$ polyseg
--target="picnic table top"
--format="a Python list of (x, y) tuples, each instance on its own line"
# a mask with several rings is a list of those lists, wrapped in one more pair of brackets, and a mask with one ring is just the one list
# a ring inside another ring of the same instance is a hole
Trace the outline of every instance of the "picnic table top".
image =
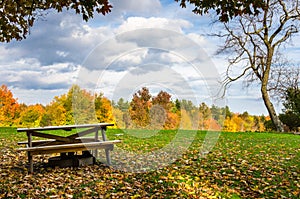
[(114, 124), (112, 123), (98, 123), (94, 124), (83, 124), (73, 125), (55, 126), (48, 126), (42, 127), (24, 128), (18, 128), (17, 131), (18, 132), (38, 131), (55, 130), (69, 130), (79, 128), (86, 128), (97, 127), (101, 127), (99, 128), (110, 126), (114, 126)]

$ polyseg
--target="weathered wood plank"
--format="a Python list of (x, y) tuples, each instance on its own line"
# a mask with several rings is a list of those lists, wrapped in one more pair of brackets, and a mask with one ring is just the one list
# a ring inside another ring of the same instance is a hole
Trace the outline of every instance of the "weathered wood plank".
[(93, 128), (77, 133), (66, 137), (69, 138), (74, 139), (78, 137), (82, 137), (91, 133), (94, 133), (97, 129), (97, 127)]
[(111, 140), (113, 141), (97, 142), (80, 143), (70, 144), (55, 145), (49, 146), (40, 146), (34, 147), (20, 148), (16, 150), (19, 151), (25, 151), (29, 152), (33, 155), (40, 154), (59, 153), (68, 152), (72, 152), (88, 150), (99, 148), (107, 149), (111, 149), (111, 148), (113, 145), (122, 142), (119, 140)]
[[(85, 138), (80, 138), (73, 140), (75, 141), (69, 142), (63, 142), (52, 140), (38, 140), (32, 141), (32, 147), (43, 146), (59, 145), (66, 144), (82, 143), (91, 142), (98, 142), (101, 140), (95, 140), (94, 138), (88, 137), (83, 137)], [(21, 141), (23, 142), (18, 142), (18, 145), (28, 145), (28, 142), (26, 141)]]
[(55, 126), (36, 127), (32, 128), (19, 128), (18, 127), (17, 132), (37, 131), (41, 131), (54, 130), (69, 130), (79, 128), (84, 128), (99, 127), (101, 128), (109, 126), (114, 126), (114, 124), (110, 123), (98, 123), (96, 124), (87, 124), (73, 125)]
[[(45, 143), (50, 144), (55, 142), (55, 140), (53, 139), (50, 139), (46, 140), (32, 140), (32, 144), (33, 146), (37, 146), (39, 144), (43, 144)], [(92, 137), (78, 137), (80, 138), (76, 138), (76, 142), (75, 143), (85, 142), (89, 142), (98, 141), (100, 140), (96, 140)], [(28, 141), (21, 141), (16, 144), (20, 145), (27, 145), (28, 143)], [(58, 142), (55, 144), (60, 144), (63, 142)], [(65, 143), (63, 144), (67, 144), (69, 143)]]
[[(56, 140), (50, 139), (48, 140), (34, 140), (33, 139), (32, 144), (37, 143), (42, 143), (47, 142), (54, 141)], [(28, 141), (21, 141), (16, 144), (20, 145), (28, 144)]]
[(44, 138), (53, 139), (54, 139), (58, 141), (68, 142), (72, 142), (74, 140), (66, 137), (50, 134), (42, 133), (35, 131), (33, 131), (29, 133), (33, 136), (35, 136)]
[(113, 150), (114, 145), (112, 144), (108, 144), (106, 145), (99, 145), (91, 146), (87, 148), (83, 146), (78, 147), (74, 148), (65, 148), (51, 149), (35, 151), (34, 151), (29, 152), (33, 155), (53, 154), (58, 153), (78, 152), (81, 151), (92, 150), (98, 148), (108, 150)]

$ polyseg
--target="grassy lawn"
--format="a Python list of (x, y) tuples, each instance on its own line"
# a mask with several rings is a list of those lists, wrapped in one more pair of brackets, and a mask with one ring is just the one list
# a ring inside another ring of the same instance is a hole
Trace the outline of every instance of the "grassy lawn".
[[(0, 198), (48, 198), (52, 197), (73, 198), (213, 198), (300, 198), (300, 136), (289, 134), (261, 133), (221, 133), (215, 146), (205, 157), (201, 156), (203, 142), (207, 132), (183, 131), (179, 133), (175, 131), (145, 132), (136, 131), (132, 132), (113, 129), (107, 131), (109, 139), (122, 139), (122, 143), (117, 145), (112, 153), (113, 167), (107, 167), (99, 162), (95, 165), (78, 168), (45, 168), (43, 162), (47, 162), (47, 156), (34, 156), (35, 170), (35, 175), (28, 175), (26, 170), (27, 158), (25, 153), (19, 153), (15, 151), (18, 141), (26, 140), (26, 133), (18, 133), (12, 128), (0, 128), (0, 151), (1, 155), (0, 166)], [(149, 165), (161, 168), (139, 173), (129, 171), (141, 170)], [(170, 164), (162, 165), (161, 162), (168, 162), (169, 154), (173, 154), (177, 159)], [(187, 143), (187, 150), (180, 152), (181, 143)], [(169, 143), (174, 143), (168, 148)]]

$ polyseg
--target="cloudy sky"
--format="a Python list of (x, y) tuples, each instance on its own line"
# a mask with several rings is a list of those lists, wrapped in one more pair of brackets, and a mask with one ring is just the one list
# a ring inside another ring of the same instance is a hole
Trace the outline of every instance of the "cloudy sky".
[(20, 103), (31, 104), (39, 103), (47, 104), (56, 96), (66, 93), (72, 84), (77, 84), (94, 92), (102, 92), (105, 96), (115, 100), (121, 97), (130, 100), (132, 94), (145, 85), (154, 94), (161, 90), (165, 90), (172, 94), (172, 98), (188, 99), (198, 103), (203, 101), (209, 104), (228, 105), (232, 111), (237, 112), (247, 111), (252, 114), (267, 114), (259, 93), (255, 87), (243, 88), (241, 82), (233, 84), (229, 89), (224, 99), (219, 99), (216, 95), (220, 87), (220, 81), (226, 68), (226, 62), (224, 57), (213, 55), (222, 41), (205, 35), (216, 28), (211, 24), (211, 16), (196, 16), (191, 12), (191, 8), (183, 9), (174, 0), (144, 0), (139, 2), (132, 0), (112, 0), (113, 8), (112, 12), (105, 16), (97, 15), (87, 23), (83, 21), (79, 15), (75, 15), (73, 11), (66, 11), (61, 13), (49, 12), (43, 19), (39, 19), (31, 29), (27, 39), (20, 41), (0, 44), (0, 84), (6, 84)]

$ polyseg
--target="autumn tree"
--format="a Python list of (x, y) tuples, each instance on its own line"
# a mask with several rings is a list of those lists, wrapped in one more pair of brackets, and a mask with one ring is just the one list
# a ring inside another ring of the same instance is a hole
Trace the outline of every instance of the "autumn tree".
[(200, 121), (199, 126), (201, 130), (208, 129), (209, 129), (209, 125), (208, 120), (211, 119), (211, 111), (209, 107), (203, 102), (202, 102), (199, 107), (200, 118), (199, 116)]
[(188, 112), (193, 112), (191, 111), (197, 109), (196, 107), (191, 100), (182, 99), (180, 102), (180, 108), (186, 110)]
[(273, 123), (277, 130), (278, 131), (283, 132), (283, 126), (276, 112), (270, 97), (269, 88), (270, 90), (270, 75), (277, 65), (282, 63), (282, 50), (289, 39), (299, 31), (299, 21), (300, 15), (299, 4), (299, 0), (265, 0), (263, 8), (259, 9), (260, 13), (256, 15), (242, 15), (235, 18), (227, 23), (223, 23), (224, 28), (224, 32), (215, 35), (225, 38), (225, 42), (223, 46), (219, 51), (221, 53), (228, 53), (228, 59), (229, 65), (226, 74), (226, 78), (224, 82), (226, 86), (231, 83), (245, 77), (248, 83), (256, 82), (259, 85), (263, 101), (267, 109)]
[(190, 114), (186, 111), (188, 110), (182, 109), (180, 115), (180, 128), (183, 129), (192, 129), (193, 125), (192, 120)]
[(14, 98), (12, 93), (8, 88), (6, 85), (1, 85), (0, 90), (0, 126), (11, 126), (15, 124), (20, 112), (19, 108), (20, 108), (18, 103), (16, 99)]
[(180, 107), (179, 117), (180, 119), (180, 127), (186, 129), (198, 129), (199, 125), (199, 110), (194, 104), (191, 100), (189, 100), (183, 99), (179, 101), (179, 104), (176, 100), (175, 103), (175, 107)]
[(222, 107), (218, 107), (218, 106), (213, 104), (213, 106), (212, 104), (210, 111), (211, 109), (212, 118), (221, 126), (222, 126), (225, 119), (227, 108), (225, 107), (226, 108)]
[(68, 123), (68, 115), (71, 116), (71, 114), (67, 114), (66, 103), (66, 94), (65, 94), (59, 97), (58, 96), (54, 97), (54, 98), (50, 104), (46, 105), (45, 110), (45, 112), (41, 119), (40, 125), (43, 126), (50, 126), (52, 125), (57, 126), (62, 125), (71, 124), (73, 123), (69, 121), (73, 121), (70, 117)]
[(178, 108), (171, 100), (171, 95), (165, 91), (160, 91), (156, 96), (152, 98), (152, 104), (153, 106), (150, 111), (150, 116), (153, 121), (155, 121), (154, 124), (151, 120), (152, 125), (158, 126), (163, 125), (161, 126), (165, 129), (177, 129), (179, 125), (179, 121), (180, 122), (178, 113), (174, 110)]
[(95, 103), (95, 107), (96, 117), (99, 123), (100, 122), (113, 122), (112, 106), (110, 100), (108, 98), (104, 97), (102, 93), (98, 94), (100, 95), (96, 94), (94, 102)]
[(80, 0), (68, 0), (62, 1), (54, 0), (36, 0), (22, 1), (6, 0), (0, 2), (0, 42), (9, 42), (13, 39), (20, 40), (27, 37), (25, 36), (29, 33), (29, 28), (33, 26), (34, 22), (41, 17), (44, 17), (47, 13), (48, 10), (54, 10), (58, 12), (62, 12), (64, 10), (74, 10), (76, 14), (81, 14), (84, 21), (88, 21), (89, 19), (93, 17), (95, 11), (104, 15), (111, 11), (112, 6), (110, 4), (108, 0), (88, 0), (84, 1)]
[(20, 125), (26, 127), (36, 127), (40, 126), (40, 123), (45, 112), (45, 108), (40, 104), (35, 104), (37, 105), (31, 105), (29, 106), (21, 112), (20, 117)]
[(129, 111), (131, 119), (134, 123), (137, 126), (142, 127), (146, 127), (150, 122), (149, 112), (151, 107), (151, 95), (148, 88), (144, 87), (142, 89), (136, 92), (133, 96), (133, 98), (130, 104), (130, 109)]
[(130, 103), (122, 98), (121, 98), (116, 102), (118, 103), (112, 103), (113, 105), (113, 118), (117, 127), (122, 129), (126, 129), (130, 128), (131, 124), (131, 121), (129, 111)]
[(94, 96), (89, 92), (84, 89), (82, 89), (77, 85), (73, 85), (66, 94), (59, 96), (54, 97), (53, 101), (48, 105), (47, 105), (45, 109), (46, 111), (41, 120), (41, 126), (56, 125), (66, 125), (73, 124), (78, 123), (76, 124), (92, 123), (97, 122), (96, 117), (94, 100)]
[(227, 116), (224, 122), (223, 129), (225, 131), (233, 132), (256, 131), (263, 131), (265, 130), (264, 126), (264, 122), (263, 117), (261, 121), (261, 117), (255, 116), (248, 114), (248, 112), (245, 112), (241, 114), (235, 113), (231, 113), (231, 117)]
[[(67, 104), (67, 106), (66, 110), (70, 112), (72, 114), (74, 121), (77, 124), (94, 123), (98, 122), (96, 117), (94, 97), (90, 92), (84, 89), (82, 89), (77, 85), (73, 85), (70, 89), (67, 95), (66, 106)], [(70, 103), (71, 105), (71, 110), (70, 107)]]

